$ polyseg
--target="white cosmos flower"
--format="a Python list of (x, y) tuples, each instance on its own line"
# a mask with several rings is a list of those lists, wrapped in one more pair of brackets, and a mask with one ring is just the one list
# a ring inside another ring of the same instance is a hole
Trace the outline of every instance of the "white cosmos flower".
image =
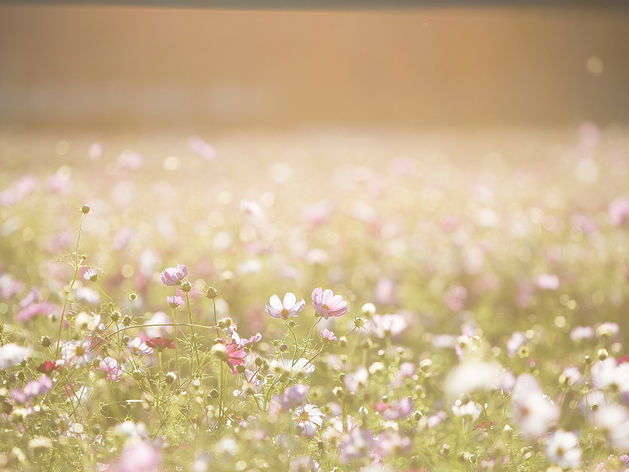
[(541, 434), (545, 433), (559, 418), (559, 410), (549, 398), (545, 396), (534, 377), (528, 374), (523, 374), (518, 377), (513, 392), (513, 410), (515, 418), (523, 436), (527, 439), (534, 439)]
[(477, 419), (482, 411), (482, 406), (474, 401), (470, 401), (466, 404), (462, 404), (458, 400), (452, 408), (454, 415), (465, 419), (469, 419), (473, 420)]
[(406, 319), (402, 315), (396, 314), (390, 314), (380, 315), (376, 314), (372, 316), (370, 327), (371, 332), (377, 337), (384, 338), (388, 335), (389, 336), (394, 337), (402, 333), (407, 327)]
[(293, 418), (298, 422), (298, 426), (302, 429), (303, 434), (308, 437), (313, 437), (322, 426), (324, 414), (319, 408), (312, 404), (306, 404), (295, 409), (293, 413)]
[(593, 421), (597, 428), (603, 431), (606, 435), (609, 441), (613, 447), (621, 451), (625, 451), (629, 449), (629, 410), (623, 406), (617, 405), (604, 406), (592, 413)]
[(265, 305), (267, 313), (271, 316), (275, 318), (287, 319), (289, 317), (296, 317), (305, 306), (305, 302), (302, 298), (298, 303), (295, 295), (291, 292), (287, 292), (282, 300), (280, 300), (279, 296), (274, 294)]
[(10, 343), (0, 347), (0, 370), (7, 369), (14, 366), (30, 357), (32, 353), (32, 349), (23, 347), (15, 344)]
[(445, 385), (445, 390), (448, 396), (453, 399), (458, 397), (463, 394), (494, 387), (497, 383), (500, 377), (501, 367), (497, 362), (489, 362), (471, 360), (460, 363), (458, 366), (451, 370), (447, 377)]
[(565, 469), (574, 469), (580, 467), (582, 462), (582, 452), (578, 446), (578, 437), (573, 433), (559, 429), (550, 436), (546, 445), (546, 453), (549, 460), (554, 463)]
[(88, 364), (91, 362), (93, 355), (90, 349), (90, 339), (84, 339), (79, 341), (71, 341), (63, 345), (61, 349), (61, 352), (66, 365), (75, 365), (77, 368)]

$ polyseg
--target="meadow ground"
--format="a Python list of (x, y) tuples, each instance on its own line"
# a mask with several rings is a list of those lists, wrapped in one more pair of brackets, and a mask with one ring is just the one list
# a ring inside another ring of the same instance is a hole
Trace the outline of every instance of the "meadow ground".
[(508, 471), (573, 470), (616, 471), (629, 466), (629, 353), (624, 346), (629, 305), (629, 131), (623, 127), (586, 124), (561, 129), (407, 130), (312, 128), (288, 132), (236, 131), (194, 135), (178, 132), (113, 134), (4, 131), (0, 136), (0, 468), (7, 470), (207, 471), (500, 470)]

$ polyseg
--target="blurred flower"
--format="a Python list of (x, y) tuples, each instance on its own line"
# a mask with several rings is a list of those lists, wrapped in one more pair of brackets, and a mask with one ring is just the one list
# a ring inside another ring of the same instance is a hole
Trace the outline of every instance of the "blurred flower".
[(36, 369), (39, 372), (47, 375), (50, 376), (55, 370), (59, 370), (62, 366), (63, 365), (63, 361), (44, 361), (44, 362), (38, 365)]
[(320, 465), (309, 456), (300, 456), (290, 461), (288, 472), (316, 472), (320, 470)]
[(413, 445), (412, 441), (409, 437), (403, 436), (396, 432), (386, 431), (379, 434), (376, 446), (377, 451), (386, 457), (398, 457), (406, 452), (411, 450)]
[(388, 314), (382, 315), (374, 314), (370, 321), (370, 330), (376, 337), (385, 338), (386, 336), (395, 337), (405, 331), (407, 327), (407, 323), (404, 317), (398, 314)]
[(74, 365), (78, 367), (89, 364), (91, 362), (93, 355), (90, 349), (90, 339), (84, 339), (80, 341), (70, 341), (63, 345), (61, 349), (62, 356), (66, 365)]
[(459, 311), (463, 309), (465, 302), (467, 298), (468, 292), (466, 288), (460, 285), (452, 285), (448, 290), (445, 295), (444, 301), (450, 310), (455, 311)]
[(98, 368), (106, 372), (106, 379), (114, 381), (119, 381), (122, 377), (122, 370), (115, 358), (107, 357), (102, 359)]
[(218, 358), (227, 363), (231, 371), (235, 376), (238, 373), (235, 367), (240, 365), (244, 365), (245, 361), (246, 353), (245, 349), (233, 339), (226, 343), (223, 338), (223, 341), (214, 345), (212, 351)]
[(276, 415), (281, 410), (286, 411), (300, 404), (306, 397), (310, 389), (309, 385), (297, 384), (291, 387), (287, 387), (281, 395), (275, 395), (272, 400), (272, 405), (270, 408)]
[(549, 460), (554, 463), (565, 469), (575, 469), (581, 466), (582, 461), (581, 459), (582, 453), (578, 446), (578, 437), (573, 433), (558, 429), (551, 435), (546, 444), (546, 453)]
[(382, 414), (383, 418), (387, 420), (396, 420), (404, 418), (412, 412), (414, 408), (411, 398), (407, 397), (400, 400), (394, 400), (388, 403), (379, 402), (375, 405), (374, 409)]
[(525, 439), (534, 439), (541, 434), (545, 433), (559, 418), (559, 411), (549, 398), (545, 396), (539, 386), (535, 377), (529, 374), (523, 374), (518, 377), (513, 392), (513, 408), (515, 419)]
[(597, 410), (591, 413), (594, 425), (607, 436), (607, 438), (613, 447), (621, 451), (625, 451), (629, 449), (629, 410), (623, 406), (615, 405), (603, 405)]
[(276, 318), (280, 318), (285, 320), (289, 317), (293, 317), (298, 316), (299, 312), (305, 307), (305, 302), (302, 298), (298, 303), (295, 295), (291, 292), (287, 292), (284, 297), (283, 302), (275, 293), (265, 304), (267, 313), (272, 317)]
[(144, 324), (144, 330), (148, 338), (159, 337), (165, 337), (173, 332), (173, 326), (163, 326), (172, 324), (172, 320), (165, 312), (158, 311), (153, 314), (150, 319), (146, 320)]
[(333, 332), (327, 329), (324, 329), (320, 331), (320, 335), (323, 340), (327, 340), (329, 342), (333, 342), (337, 340), (337, 338)]
[(147, 355), (153, 353), (153, 349), (146, 344), (141, 338), (136, 336), (128, 341), (127, 345), (129, 349), (133, 355)]
[(603, 336), (612, 337), (619, 333), (619, 327), (617, 323), (611, 322), (603, 322), (596, 330), (596, 335), (599, 337)]
[(117, 460), (113, 465), (111, 472), (155, 472), (159, 470), (160, 454), (158, 450), (153, 446), (144, 441), (132, 443), (124, 447), (122, 452)]
[(536, 278), (535, 282), (538, 288), (545, 290), (556, 290), (559, 288), (560, 284), (559, 278), (553, 274), (541, 274)]
[(188, 266), (180, 264), (176, 267), (171, 267), (166, 269), (161, 273), (160, 278), (160, 282), (165, 285), (170, 286), (174, 286), (179, 284), (188, 274)]
[(388, 278), (379, 278), (376, 285), (375, 294), (376, 302), (383, 305), (393, 305), (397, 303), (397, 285), (392, 279)]
[(326, 319), (330, 317), (340, 317), (347, 313), (348, 309), (348, 305), (347, 304), (341, 295), (334, 295), (331, 289), (326, 289), (325, 291), (319, 287), (312, 292), (312, 303), (315, 310), (319, 315)]
[(353, 460), (358, 459), (372, 455), (374, 442), (373, 439), (373, 435), (370, 430), (356, 428), (343, 436), (340, 449), (340, 460), (343, 465)]
[(24, 323), (40, 315), (48, 315), (57, 309), (57, 306), (48, 301), (39, 302), (31, 303), (24, 307), (19, 310), (15, 315), (15, 320)]
[(525, 346), (529, 341), (524, 332), (517, 331), (512, 334), (510, 338), (506, 344), (507, 350), (509, 357), (516, 357), (517, 353), (521, 346)]
[(363, 366), (359, 366), (354, 372), (346, 374), (344, 381), (344, 383), (349, 393), (354, 394), (360, 389), (366, 385), (369, 374), (368, 370)]
[(453, 415), (469, 420), (473, 420), (477, 419), (482, 411), (482, 406), (474, 401), (470, 401), (464, 405), (458, 400), (452, 408)]
[(306, 404), (295, 409), (293, 415), (294, 420), (298, 421), (298, 425), (302, 430), (303, 434), (308, 437), (313, 437), (321, 427), (323, 423), (323, 419), (324, 415), (319, 408), (312, 404)]
[(571, 330), (570, 335), (570, 339), (576, 342), (585, 339), (591, 339), (595, 336), (595, 331), (593, 327), (587, 326), (576, 326)]
[(39, 395), (41, 395), (51, 390), (53, 386), (52, 379), (46, 375), (42, 375), (36, 380), (27, 383), (23, 389), (14, 389), (11, 394), (13, 399), (21, 403), (25, 403), (29, 400)]
[(604, 360), (593, 363), (591, 370), (592, 382), (595, 387), (601, 390), (607, 389), (618, 392), (629, 392), (629, 363), (623, 363), (618, 365), (614, 358), (609, 357)]
[(210, 145), (201, 138), (197, 136), (191, 136), (188, 141), (188, 145), (190, 149), (191, 149), (201, 157), (208, 161), (214, 160), (217, 156), (217, 152), (214, 146)]
[(614, 200), (609, 204), (608, 211), (608, 219), (611, 225), (615, 226), (619, 226), (623, 225), (625, 221), (629, 220), (629, 198), (625, 197), (619, 197)]
[(158, 351), (162, 351), (165, 349), (175, 349), (175, 344), (174, 340), (170, 339), (166, 339), (159, 337), (154, 337), (146, 341), (146, 345), (151, 348), (155, 349)]

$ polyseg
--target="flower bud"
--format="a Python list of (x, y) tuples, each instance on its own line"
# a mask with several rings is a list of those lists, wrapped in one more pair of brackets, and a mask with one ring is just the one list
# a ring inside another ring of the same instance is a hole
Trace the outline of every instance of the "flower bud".
[(181, 283), (180, 287), (183, 292), (190, 292), (192, 289), (192, 285), (189, 281), (185, 281)]
[(606, 359), (609, 355), (608, 351), (605, 349), (603, 348), (598, 350), (598, 357), (601, 361)]
[(210, 398), (215, 399), (219, 397), (219, 393), (218, 390), (214, 389), (212, 389), (209, 393)]
[(177, 375), (173, 372), (168, 372), (165, 377), (165, 383), (169, 385), (174, 383), (177, 379)]
[(51, 346), (51, 340), (47, 335), (46, 337), (45, 335), (41, 337), (40, 342), (41, 346), (45, 348)]
[(83, 214), (87, 214), (90, 213), (91, 208), (87, 205), (83, 205), (80, 209), (80, 210)]
[(137, 294), (133, 292), (129, 294), (129, 299), (130, 301), (134, 301), (137, 300)]
[(111, 317), (112, 321), (116, 322), (117, 321), (120, 319), (121, 315), (119, 311), (116, 310), (111, 313)]

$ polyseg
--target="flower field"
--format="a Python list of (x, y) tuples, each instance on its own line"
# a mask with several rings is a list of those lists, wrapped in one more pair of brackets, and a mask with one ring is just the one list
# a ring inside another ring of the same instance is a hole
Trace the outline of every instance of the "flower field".
[(583, 125), (555, 131), (517, 130), (402, 132), (320, 129), (290, 133), (226, 132), (212, 138), (171, 134), (62, 137), (56, 134), (0, 134), (0, 471), (323, 471), (614, 471), (629, 470), (629, 325), (629, 132), (620, 126)]

